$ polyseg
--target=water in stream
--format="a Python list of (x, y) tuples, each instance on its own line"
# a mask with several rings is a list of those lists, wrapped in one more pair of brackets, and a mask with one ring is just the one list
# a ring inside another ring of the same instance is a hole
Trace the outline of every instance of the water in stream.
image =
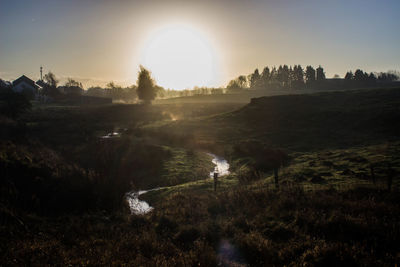
[[(132, 214), (141, 215), (145, 214), (149, 212), (153, 209), (147, 202), (139, 199), (139, 196), (148, 192), (158, 190), (163, 188), (155, 188), (153, 189), (147, 190), (133, 191), (126, 194), (126, 197)], [(210, 172), (210, 177), (213, 178), (214, 176), (214, 172), (218, 172), (219, 176), (229, 175), (229, 163), (223, 158), (213, 154), (209, 153), (208, 154), (213, 157), (212, 162), (216, 165), (214, 169), (214, 171)]]
[(214, 173), (217, 172), (219, 176), (224, 176), (229, 174), (229, 163), (223, 158), (211, 153), (209, 153), (207, 154), (213, 157), (212, 162), (216, 165), (213, 171), (211, 172), (210, 173), (210, 177), (213, 178), (214, 177)]
[(134, 192), (133, 191), (128, 193), (127, 193), (126, 197), (128, 201), (129, 206), (132, 214), (141, 215), (145, 214), (149, 212), (153, 209), (147, 202), (139, 199), (139, 196), (147, 192), (147, 191), (142, 190), (144, 191)]

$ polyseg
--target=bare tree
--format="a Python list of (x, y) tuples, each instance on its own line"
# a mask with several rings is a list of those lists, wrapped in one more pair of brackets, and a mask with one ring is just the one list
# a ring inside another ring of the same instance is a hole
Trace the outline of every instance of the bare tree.
[(58, 83), (59, 83), (59, 80), (56, 78), (55, 73), (54, 75), (51, 71), (46, 74), (45, 74), (43, 78), (47, 84), (51, 87), (56, 88)]

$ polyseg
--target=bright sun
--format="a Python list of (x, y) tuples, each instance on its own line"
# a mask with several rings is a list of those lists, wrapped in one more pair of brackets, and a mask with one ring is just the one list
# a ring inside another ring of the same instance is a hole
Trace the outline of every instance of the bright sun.
[(163, 28), (153, 34), (146, 44), (143, 53), (142, 64), (151, 71), (153, 76), (158, 84), (166, 88), (175, 89), (179, 90), (196, 86), (213, 86), (217, 81), (217, 62), (215, 54), (210, 44), (202, 34), (194, 29), (189, 27), (178, 25)]

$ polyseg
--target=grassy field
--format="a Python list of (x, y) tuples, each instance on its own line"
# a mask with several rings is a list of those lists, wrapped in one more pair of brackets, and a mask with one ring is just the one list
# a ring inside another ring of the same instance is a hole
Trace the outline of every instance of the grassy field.
[(157, 131), (164, 131), (166, 135), (171, 135), (185, 133), (192, 136), (193, 141), (200, 146), (205, 145), (222, 146), (226, 149), (233, 144), (244, 140), (254, 139), (275, 147), (279, 147), (295, 151), (306, 151), (333, 148), (345, 148), (360, 145), (385, 142), (389, 142), (397, 139), (400, 133), (400, 128), (397, 123), (400, 117), (399, 107), (400, 103), (400, 89), (373, 89), (300, 95), (290, 95), (256, 98), (249, 104), (235, 111), (217, 115), (212, 115), (207, 118), (199, 118), (191, 120), (176, 121), (161, 127), (153, 127)]
[[(63, 265), (206, 266), (300, 266), (377, 265), (392, 266), (400, 263), (398, 243), (400, 236), (399, 176), (400, 172), (400, 130), (398, 123), (400, 116), (400, 89), (374, 89), (299, 95), (272, 96), (254, 99), (247, 105), (243, 102), (194, 101), (195, 97), (162, 101), (152, 106), (130, 105), (112, 105), (87, 107), (37, 106), (18, 121), (0, 118), (3, 139), (0, 143), (1, 188), (0, 225), (0, 258), (3, 265)], [(279, 170), (279, 190), (275, 184), (272, 170), (255, 173), (242, 155), (235, 153), (235, 146), (247, 142), (284, 150), (290, 159)], [(144, 216), (130, 215), (123, 194), (133, 188), (150, 188), (159, 186), (166, 188), (142, 195), (155, 209)], [(213, 181), (208, 177), (213, 165), (207, 151), (225, 156), (231, 165), (231, 174), (220, 178), (217, 193), (213, 189)], [(99, 136), (121, 129), (120, 137), (103, 140)]]

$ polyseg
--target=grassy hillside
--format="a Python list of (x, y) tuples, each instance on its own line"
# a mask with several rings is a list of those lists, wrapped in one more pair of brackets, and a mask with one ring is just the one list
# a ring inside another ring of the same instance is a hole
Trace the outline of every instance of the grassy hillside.
[[(398, 123), (400, 116), (400, 89), (381, 89), (255, 98), (248, 104), (190, 103), (158, 104), (151, 107), (135, 105), (111, 105), (91, 107), (39, 107), (20, 121), (1, 118), (3, 140), (0, 144), (1, 189), (0, 210), (0, 262), (5, 265), (121, 265), (144, 266), (342, 266), (355, 265), (392, 266), (399, 263), (400, 215), (399, 197), (400, 175), (400, 131)], [(240, 156), (233, 148), (242, 143), (255, 146), (280, 148), (289, 154), (289, 160), (279, 170), (279, 189), (275, 184), (272, 169), (255, 173), (247, 160), (262, 154)], [(163, 186), (169, 187), (142, 195), (155, 209), (148, 214), (139, 216), (129, 214), (123, 196), (133, 185), (140, 188)], [(212, 179), (205, 179), (213, 166), (204, 150), (226, 155), (232, 167), (230, 175), (220, 178), (218, 190), (214, 192)], [(98, 137), (118, 128), (126, 128), (118, 138), (104, 140)]]
[(182, 133), (192, 136), (193, 141), (202, 146), (227, 146), (246, 139), (253, 139), (261, 141), (270, 145), (300, 151), (309, 151), (314, 149), (343, 148), (356, 145), (370, 144), (396, 140), (400, 134), (400, 127), (398, 123), (400, 116), (400, 89), (374, 89), (372, 90), (360, 90), (303, 95), (285, 95), (252, 99), (251, 103), (235, 111), (200, 119), (178, 121), (156, 129), (158, 131), (162, 130), (167, 134), (178, 135)]

